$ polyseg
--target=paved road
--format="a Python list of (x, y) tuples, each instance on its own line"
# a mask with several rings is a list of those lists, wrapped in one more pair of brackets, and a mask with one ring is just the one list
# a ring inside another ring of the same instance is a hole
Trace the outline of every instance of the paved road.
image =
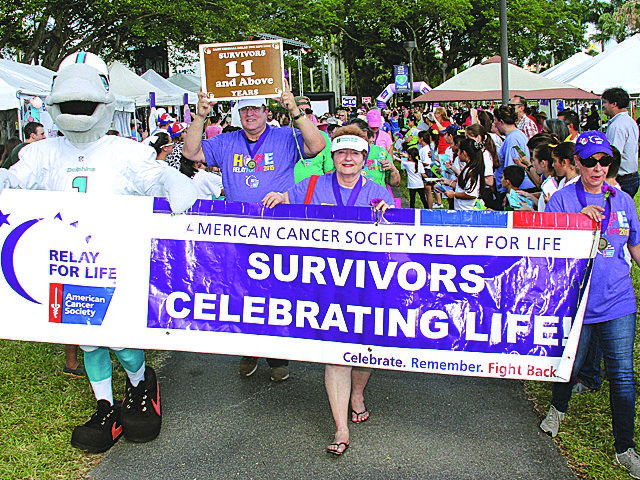
[(241, 378), (237, 373), (237, 357), (173, 352), (159, 372), (164, 414), (162, 433), (155, 441), (145, 444), (134, 444), (121, 440), (91, 473), (89, 478), (104, 480), (152, 479), (156, 480), (265, 479), (368, 479), (372, 480), (443, 479), (492, 479), (551, 480), (576, 479), (551, 439), (538, 430), (539, 419), (526, 397), (521, 382), (516, 381), (406, 373), (380, 370), (375, 371), (365, 394), (371, 417), (369, 422), (351, 427), (351, 447), (343, 457), (335, 457), (325, 453), (325, 447), (333, 439), (334, 427), (324, 389), (322, 365), (294, 362), (290, 380), (280, 384), (270, 382), (267, 364), (261, 359), (258, 370), (251, 378)]

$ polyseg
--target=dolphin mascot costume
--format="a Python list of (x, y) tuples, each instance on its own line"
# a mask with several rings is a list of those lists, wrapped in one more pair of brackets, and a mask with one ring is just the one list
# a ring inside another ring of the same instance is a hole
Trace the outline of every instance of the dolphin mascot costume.
[[(156, 161), (156, 152), (150, 147), (126, 138), (106, 135), (115, 112), (115, 96), (110, 90), (108, 69), (105, 63), (94, 54), (81, 52), (64, 59), (55, 75), (50, 95), (46, 99), (47, 109), (64, 137), (46, 139), (23, 148), (20, 153), (20, 161), (9, 170), (0, 170), (0, 188), (14, 188), (65, 191), (82, 193), (148, 195), (167, 197), (174, 213), (182, 213), (191, 207), (197, 198), (197, 193), (190, 180), (178, 171)], [(132, 442), (149, 442), (158, 436), (161, 426), (161, 414), (158, 384), (154, 370), (145, 364), (144, 351), (132, 349), (112, 349), (127, 375), (125, 397), (122, 403), (114, 403), (112, 389), (112, 365), (108, 347), (82, 346), (87, 374), (97, 400), (97, 409), (88, 422), (75, 428), (70, 442), (74, 447), (94, 453), (106, 452), (123, 435)]]

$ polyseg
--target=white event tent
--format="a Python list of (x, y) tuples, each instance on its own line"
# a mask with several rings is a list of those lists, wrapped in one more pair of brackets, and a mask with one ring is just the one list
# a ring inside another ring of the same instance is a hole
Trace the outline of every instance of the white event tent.
[(168, 81), (182, 88), (197, 94), (200, 90), (201, 80), (199, 76), (192, 74), (179, 73), (169, 77)]
[(585, 62), (592, 60), (594, 57), (583, 52), (578, 52), (569, 58), (554, 66), (540, 73), (544, 77), (559, 81), (563, 81), (560, 79), (569, 72), (575, 70), (577, 67)]
[(197, 94), (171, 82), (160, 75), (151, 68), (141, 75), (141, 78), (147, 81), (167, 94), (181, 96), (182, 99), (186, 93), (188, 96), (188, 103), (193, 104), (197, 104), (198, 101)]
[[(502, 96), (501, 87), (501, 65), (499, 56), (495, 56), (462, 72), (448, 80), (432, 90), (415, 98), (412, 102), (442, 102), (465, 101), (481, 101), (500, 100)], [(508, 67), (510, 96), (521, 95), (528, 99), (545, 99), (549, 100), (560, 99), (598, 99), (599, 97), (574, 86), (565, 84), (528, 71), (510, 63)]]
[(640, 56), (640, 34), (636, 34), (621, 43), (586, 61), (579, 64), (555, 77), (555, 79), (585, 90), (598, 94), (611, 87), (622, 87), (632, 96), (640, 96), (640, 64), (637, 60)]
[(155, 105), (162, 106), (179, 106), (183, 105), (183, 99), (182, 95), (168, 93), (151, 83), (137, 75), (120, 62), (114, 61), (109, 67), (110, 80), (113, 91), (119, 94), (135, 101), (137, 107), (146, 107), (150, 106), (149, 92), (155, 92)]

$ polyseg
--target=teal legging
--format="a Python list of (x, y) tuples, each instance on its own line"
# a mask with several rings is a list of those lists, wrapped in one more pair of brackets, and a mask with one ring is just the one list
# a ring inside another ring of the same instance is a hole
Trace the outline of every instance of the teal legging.
[[(108, 347), (93, 347), (81, 346), (84, 353), (84, 363), (88, 378), (92, 382), (99, 382), (112, 377), (112, 364)], [(142, 366), (144, 362), (144, 350), (130, 349), (113, 349), (118, 360), (125, 370), (132, 373), (137, 372)]]

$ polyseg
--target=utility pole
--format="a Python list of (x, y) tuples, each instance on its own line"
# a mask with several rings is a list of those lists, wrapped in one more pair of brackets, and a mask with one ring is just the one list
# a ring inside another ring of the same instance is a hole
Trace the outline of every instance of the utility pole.
[(412, 57), (412, 53), (414, 49), (415, 49), (417, 45), (415, 41), (407, 41), (403, 43), (405, 49), (409, 55), (409, 65), (410, 87), (410, 100), (413, 100), (414, 96), (413, 68)]
[(508, 105), (510, 96), (508, 72), (508, 50), (507, 27), (507, 5), (506, 0), (500, 0), (500, 43), (501, 65), (501, 79), (502, 101), (502, 105)]

